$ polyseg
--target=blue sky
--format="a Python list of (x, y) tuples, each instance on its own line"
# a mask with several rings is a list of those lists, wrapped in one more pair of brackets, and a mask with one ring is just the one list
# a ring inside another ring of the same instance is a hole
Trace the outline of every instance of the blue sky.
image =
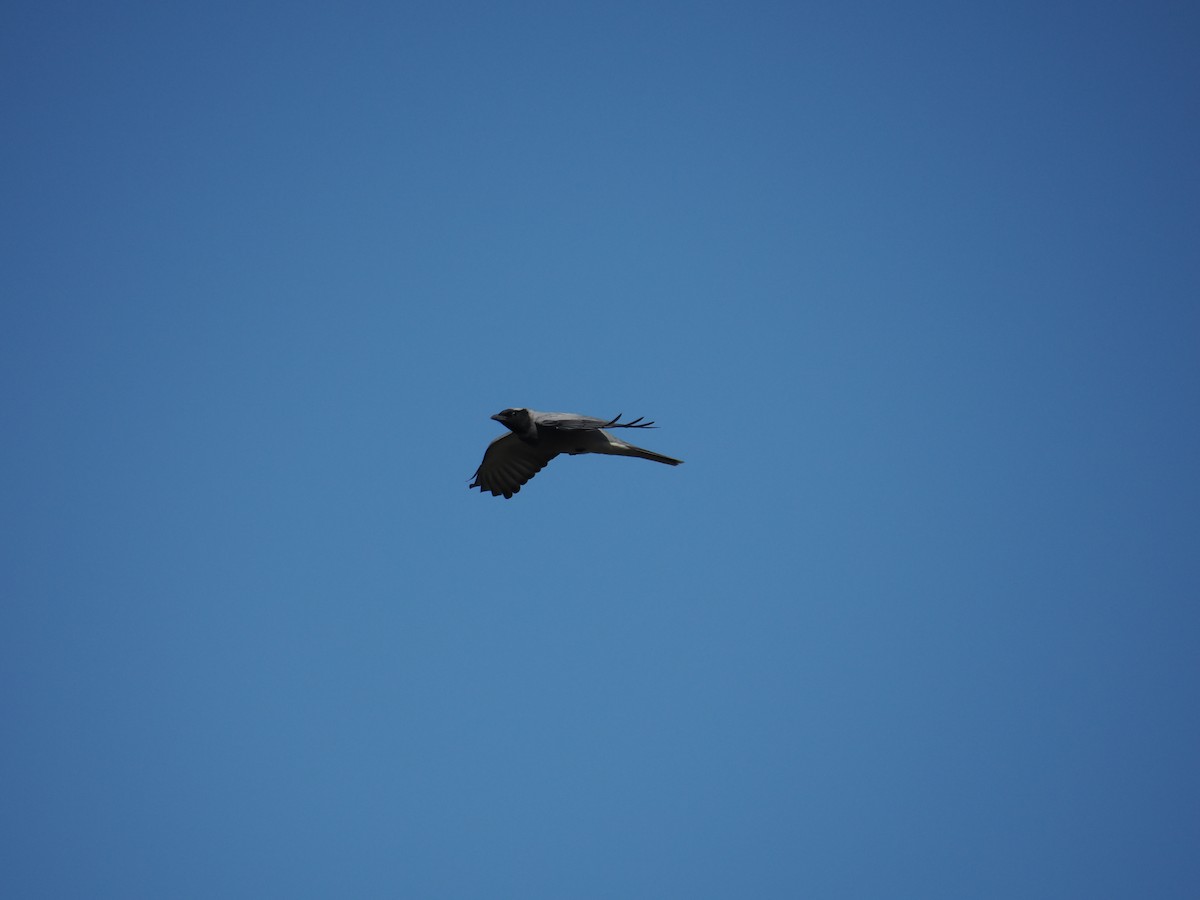
[[(1186, 4), (957, 3), (93, 4), (9, 3), (0, 17), (0, 89), (8, 135), (0, 147), (0, 402), (6, 434), (0, 445), (0, 894), (16, 897), (467, 897), (1194, 898), (1200, 890), (1200, 177), (1200, 16)], [(510, 502), (466, 490), (503, 407), (654, 418), (643, 445), (687, 460), (678, 468), (597, 456), (556, 460)]]

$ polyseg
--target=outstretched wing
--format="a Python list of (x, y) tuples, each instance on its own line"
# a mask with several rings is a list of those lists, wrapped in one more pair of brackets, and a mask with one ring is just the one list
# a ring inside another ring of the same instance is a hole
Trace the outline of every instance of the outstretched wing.
[(619, 422), (621, 414), (609, 420), (569, 413), (539, 413), (534, 419), (539, 428), (549, 428), (557, 430), (588, 430), (608, 428), (643, 428), (654, 427), (654, 422), (642, 422), (643, 416), (626, 423)]
[(508, 433), (494, 440), (490, 443), (469, 487), (476, 487), (495, 496), (503, 495), (508, 500), (556, 455), (558, 451), (549, 451), (523, 442), (514, 433)]

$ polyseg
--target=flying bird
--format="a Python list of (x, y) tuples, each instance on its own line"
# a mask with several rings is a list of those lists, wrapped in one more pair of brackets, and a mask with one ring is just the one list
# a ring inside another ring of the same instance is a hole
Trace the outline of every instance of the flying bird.
[(591, 453), (637, 457), (673, 466), (680, 465), (681, 460), (637, 447), (611, 435), (605, 429), (654, 427), (654, 422), (643, 422), (641, 417), (625, 423), (620, 422), (620, 415), (608, 420), (569, 413), (543, 412), (525, 408), (508, 408), (490, 417), (508, 428), (509, 432), (490, 443), (469, 487), (509, 499), (560, 452), (572, 455)]

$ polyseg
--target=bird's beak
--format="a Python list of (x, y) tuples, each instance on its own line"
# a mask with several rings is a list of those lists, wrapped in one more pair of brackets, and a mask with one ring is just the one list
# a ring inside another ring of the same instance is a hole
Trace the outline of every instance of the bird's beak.
[(499, 422), (502, 421), (500, 414), (495, 414), (491, 416), (490, 417), (490, 418)]

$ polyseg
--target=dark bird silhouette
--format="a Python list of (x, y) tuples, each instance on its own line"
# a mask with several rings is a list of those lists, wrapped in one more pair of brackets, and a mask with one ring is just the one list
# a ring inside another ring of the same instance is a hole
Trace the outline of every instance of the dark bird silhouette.
[(654, 428), (654, 422), (643, 422), (641, 417), (621, 424), (620, 415), (610, 420), (565, 413), (541, 412), (525, 408), (508, 408), (490, 417), (507, 427), (510, 431), (490, 443), (469, 487), (509, 499), (556, 456), (563, 452), (569, 455), (592, 453), (636, 457), (674, 466), (683, 461), (638, 447), (610, 435), (606, 428)]

